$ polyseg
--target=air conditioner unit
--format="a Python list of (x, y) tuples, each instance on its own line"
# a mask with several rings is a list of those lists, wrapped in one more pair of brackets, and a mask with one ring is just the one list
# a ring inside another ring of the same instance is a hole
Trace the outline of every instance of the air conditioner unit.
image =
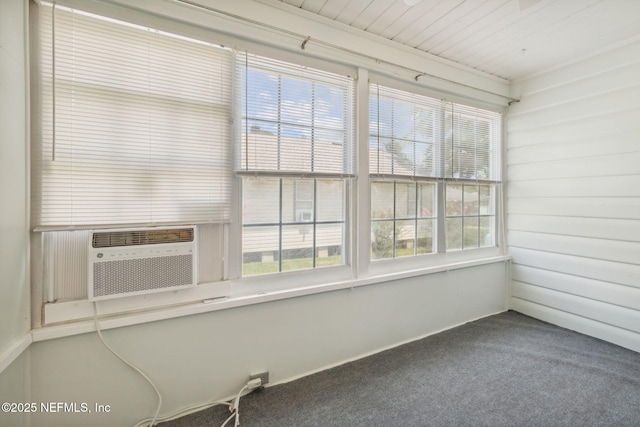
[(92, 230), (88, 253), (88, 299), (92, 301), (193, 287), (197, 285), (197, 267), (195, 227), (160, 227), (143, 229)]

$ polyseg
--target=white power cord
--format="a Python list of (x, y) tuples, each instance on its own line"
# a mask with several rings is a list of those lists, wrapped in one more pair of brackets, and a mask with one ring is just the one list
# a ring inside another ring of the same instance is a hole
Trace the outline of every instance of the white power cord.
[[(226, 405), (232, 413), (221, 426), (224, 427), (229, 421), (235, 417), (235, 427), (239, 425), (238, 407), (240, 397), (241, 397), (252, 392), (262, 384), (259, 378), (247, 383), (231, 401), (213, 401), (180, 409), (172, 413), (156, 419), (157, 422), (166, 422), (183, 416), (219, 405)], [(150, 426), (149, 422), (152, 421), (152, 418), (148, 418), (141, 421), (133, 427), (145, 427)]]
[(133, 427), (152, 427), (158, 422), (163, 422), (172, 420), (188, 414), (200, 411), (218, 405), (226, 405), (232, 413), (220, 427), (224, 427), (229, 421), (235, 417), (234, 427), (239, 426), (239, 408), (240, 398), (260, 387), (262, 383), (260, 378), (256, 378), (249, 381), (243, 386), (234, 399), (229, 402), (221, 401), (213, 401), (180, 409), (170, 414), (160, 417), (159, 414), (163, 401), (162, 396), (155, 384), (151, 380), (144, 372), (126, 360), (115, 351), (105, 340), (99, 325), (97, 310), (97, 304), (94, 300), (93, 306), (94, 314), (94, 322), (97, 333), (103, 345), (122, 362), (137, 372), (152, 386), (158, 397), (158, 405), (154, 416), (140, 421)]
[[(151, 420), (148, 426), (152, 426), (156, 423), (162, 404), (162, 397), (157, 387), (144, 372), (126, 360), (115, 351), (105, 340), (103, 336), (99, 325), (97, 311), (97, 304), (94, 300), (93, 306), (94, 312), (94, 322), (96, 330), (101, 341), (104, 346), (121, 361), (128, 366), (137, 372), (152, 386), (156, 393), (158, 397), (158, 405), (154, 416)], [(137, 427), (141, 424), (139, 423), (135, 426)]]
[(235, 421), (234, 426), (236, 427), (240, 425), (239, 418), (239, 408), (240, 398), (246, 390), (250, 389), (249, 393), (261, 386), (261, 378), (256, 378), (249, 381), (238, 393), (232, 404), (230, 405), (229, 410), (233, 412), (224, 422), (221, 427), (225, 427), (228, 422), (235, 417)]
[[(183, 408), (172, 413), (155, 419), (156, 422), (164, 422), (176, 419), (180, 417), (219, 405), (227, 406), (232, 413), (221, 426), (225, 426), (231, 419), (235, 418), (235, 427), (239, 425), (238, 409), (240, 397), (250, 393), (261, 386), (261, 380), (258, 378), (248, 382), (240, 391), (236, 396), (229, 401), (216, 401), (216, 400), (205, 403)], [(148, 418), (143, 420), (142, 420), (133, 427), (146, 427), (151, 426), (152, 418)]]

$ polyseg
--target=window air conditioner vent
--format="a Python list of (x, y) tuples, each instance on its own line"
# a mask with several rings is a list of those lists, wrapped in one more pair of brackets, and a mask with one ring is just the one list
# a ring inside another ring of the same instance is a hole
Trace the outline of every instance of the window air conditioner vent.
[(174, 227), (131, 230), (92, 231), (89, 251), (88, 300), (99, 300), (193, 287), (197, 285), (196, 273), (197, 267), (195, 227)]
[(171, 228), (169, 229), (156, 229), (119, 231), (95, 232), (92, 235), (92, 248), (101, 248), (140, 245), (186, 242), (192, 242), (194, 239), (194, 228)]

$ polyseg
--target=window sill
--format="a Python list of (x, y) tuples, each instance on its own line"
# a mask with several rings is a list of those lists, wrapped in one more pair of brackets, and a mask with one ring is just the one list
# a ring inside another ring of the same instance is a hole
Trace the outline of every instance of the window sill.
[[(185, 301), (185, 296), (177, 296), (181, 291), (168, 292), (139, 297), (143, 300), (149, 300), (144, 304), (134, 298), (98, 302), (101, 329), (110, 329), (227, 309), (338, 290), (372, 285), (389, 281), (508, 261), (510, 256), (504, 255), (492, 256), (466, 260), (396, 272), (383, 273), (362, 277), (300, 287), (265, 291), (256, 291), (242, 295), (233, 295), (233, 288), (247, 288), (247, 284), (273, 282), (274, 276), (262, 276), (257, 281), (245, 279), (200, 285), (189, 296), (189, 301)], [(93, 332), (95, 328), (93, 320), (93, 304), (87, 300), (80, 300), (45, 305), (45, 319), (49, 319), (47, 325), (30, 331), (34, 342)], [(165, 305), (160, 307), (161, 301), (166, 301)], [(143, 307), (152, 303), (153, 307)], [(258, 289), (252, 285), (252, 289)]]

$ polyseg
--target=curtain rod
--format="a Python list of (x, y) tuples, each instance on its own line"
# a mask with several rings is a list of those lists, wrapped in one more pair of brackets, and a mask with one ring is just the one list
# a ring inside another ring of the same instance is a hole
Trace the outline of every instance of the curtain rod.
[(302, 34), (281, 28), (262, 22), (200, 4), (190, 0), (170, 0), (174, 2), (212, 13), (235, 19), (247, 23), (291, 36), (301, 40), (301, 50), (305, 50), (307, 44), (311, 41), (318, 44), (356, 56), (376, 62), (400, 68), (416, 74), (414, 78), (417, 83), (420, 77), (428, 77), (436, 79), (462, 87), (471, 89), (508, 100), (508, 106), (515, 102), (519, 102), (519, 99), (514, 98), (504, 95), (462, 83), (405, 66), (397, 64), (340, 46), (324, 41), (310, 38), (311, 36)]

